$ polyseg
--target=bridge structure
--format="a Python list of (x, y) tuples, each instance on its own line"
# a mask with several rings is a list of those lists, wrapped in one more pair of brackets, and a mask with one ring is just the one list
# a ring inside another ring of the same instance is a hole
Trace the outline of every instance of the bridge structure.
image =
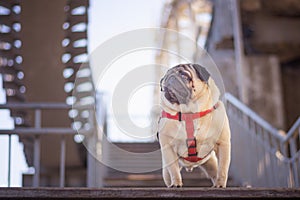
[[(168, 198), (254, 198), (289, 198), (300, 197), (300, 143), (299, 134), (300, 130), (299, 107), (300, 94), (298, 88), (299, 64), (300, 3), (296, 0), (273, 0), (271, 5), (267, 0), (218, 0), (171, 1), (166, 4), (163, 10), (161, 27), (179, 31), (187, 35), (208, 51), (216, 63), (223, 77), (226, 92), (222, 97), (227, 109), (232, 133), (232, 157), (228, 189), (210, 189), (211, 183), (200, 170), (192, 173), (183, 173), (186, 188), (173, 190), (165, 189), (160, 170), (147, 173), (125, 173), (114, 169), (138, 168), (161, 169), (161, 158), (159, 153), (148, 157), (127, 157), (115, 152), (116, 147), (135, 153), (153, 152), (160, 149), (157, 142), (145, 143), (112, 143), (102, 136), (107, 135), (106, 106), (102, 93), (96, 93), (92, 77), (92, 71), (87, 60), (87, 31), (89, 0), (56, 0), (50, 1), (28, 0), (1, 0), (0, 5), (0, 69), (6, 101), (0, 108), (9, 110), (14, 122), (14, 129), (0, 130), (0, 134), (8, 137), (11, 145), (11, 135), (18, 135), (20, 140), (24, 145), (24, 152), (28, 165), (34, 167), (34, 173), (23, 175), (23, 188), (0, 188), (0, 198), (46, 198), (50, 196), (54, 198), (107, 198), (111, 197)], [(187, 48), (183, 41), (160, 34), (159, 41), (163, 48), (173, 45), (181, 51)], [(178, 61), (160, 51), (156, 56), (157, 63), (169, 66)], [(191, 61), (196, 62), (201, 58), (195, 47), (188, 47)], [(163, 71), (156, 71), (156, 78), (161, 77)], [(110, 167), (103, 165), (100, 159), (105, 159)], [(10, 170), (8, 170), (7, 179), (10, 187)], [(158, 88), (153, 96), (158, 97)], [(9, 144), (9, 154), (13, 150)], [(10, 169), (11, 162), (10, 157), (8, 163)]]

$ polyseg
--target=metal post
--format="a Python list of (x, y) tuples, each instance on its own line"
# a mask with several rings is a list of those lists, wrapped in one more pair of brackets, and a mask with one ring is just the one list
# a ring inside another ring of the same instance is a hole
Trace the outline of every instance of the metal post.
[(8, 187), (12, 186), (11, 185), (11, 135), (8, 135)]
[[(299, 178), (297, 162), (296, 160), (298, 159), (296, 159), (290, 162), (290, 176), (291, 182), (290, 180), (291, 187), (299, 187), (299, 181), (298, 176)], [(290, 153), (291, 158), (294, 158), (296, 156), (297, 152), (297, 144), (296, 140), (293, 137), (289, 139), (289, 143)]]
[(62, 136), (61, 141), (61, 148), (60, 163), (60, 187), (64, 187), (65, 185), (65, 165), (66, 149), (66, 145), (65, 138), (66, 137)]
[[(96, 163), (94, 157), (87, 151), (87, 181), (87, 187), (94, 187), (98, 186), (96, 184), (96, 177), (97, 173), (95, 169), (96, 167)], [(95, 140), (88, 140), (87, 143), (87, 145), (89, 145)], [(98, 178), (100, 178), (99, 176)]]
[[(34, 163), (35, 173), (33, 179), (33, 185), (34, 187), (38, 187), (39, 186), (40, 172), (40, 138), (39, 136), (35, 136), (34, 143)], [(35, 112), (35, 128), (39, 129), (40, 127), (41, 129), (41, 111), (40, 109), (36, 109)]]
[(41, 129), (41, 110), (40, 109), (36, 109), (35, 112), (35, 128), (39, 129), (40, 127)]
[[(97, 168), (95, 160), (96, 160), (91, 154), (88, 150), (87, 153), (87, 180), (87, 187), (95, 187), (100, 185), (97, 185), (97, 177), (100, 179), (98, 176), (96, 168)], [(98, 134), (99, 133), (95, 132), (95, 126), (97, 126), (94, 118), (97, 114), (97, 109), (100, 109), (95, 107), (94, 109), (90, 108), (88, 108), (89, 115), (87, 121), (90, 126), (89, 128), (91, 128), (89, 130), (93, 139), (90, 138), (86, 141), (88, 146), (95, 146), (95, 152), (98, 159), (97, 144)], [(103, 100), (103, 98), (99, 93), (95, 93), (95, 99), (97, 103), (100, 99)], [(101, 118), (104, 116), (101, 116), (98, 122), (101, 124), (102, 123), (104, 119)]]
[(33, 187), (38, 187), (39, 185), (40, 166), (40, 137), (38, 136), (36, 136), (34, 140), (34, 163), (35, 173), (33, 179)]
[[(178, 33), (176, 35), (176, 46), (178, 55), (182, 55), (181, 52), (181, 39)], [(178, 12), (175, 12), (175, 16), (172, 18), (175, 18), (175, 27), (176, 31), (180, 32), (179, 28), (178, 19), (179, 21), (178, 16)], [(180, 63), (181, 63), (181, 57), (179, 56), (177, 56), (177, 62)], [(172, 39), (171, 43), (173, 43), (174, 38), (172, 36)], [(166, 44), (170, 46), (170, 43), (171, 42), (167, 41), (168, 44)]]
[(234, 37), (234, 43), (235, 53), (236, 65), (237, 79), (237, 83), (239, 95), (240, 100), (244, 103), (246, 103), (247, 98), (245, 89), (244, 74), (244, 68), (245, 64), (244, 57), (244, 47), (242, 30), (241, 23), (240, 2), (239, 0), (231, 0), (232, 10), (233, 31)]

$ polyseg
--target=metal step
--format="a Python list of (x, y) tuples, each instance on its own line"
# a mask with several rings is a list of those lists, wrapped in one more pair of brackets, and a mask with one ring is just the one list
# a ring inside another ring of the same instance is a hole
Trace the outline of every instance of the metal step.
[(33, 199), (31, 200), (40, 199), (113, 199), (129, 199), (133, 198), (138, 199), (206, 199), (275, 199), (289, 199), (300, 198), (300, 188), (237, 188), (233, 188), (218, 189), (212, 188), (137, 188), (67, 188), (0, 188), (0, 199)]
[[(103, 187), (136, 187), (140, 188), (147, 187), (165, 187), (165, 186), (161, 173), (161, 171), (155, 171), (155, 172), (144, 174), (129, 174), (117, 172), (113, 173), (110, 173), (110, 176), (105, 177), (103, 183), (104, 183)], [(192, 172), (187, 172), (183, 170), (181, 172), (183, 180), (183, 183), (184, 187), (211, 187), (212, 183), (210, 179), (206, 177), (206, 176), (200, 169), (196, 169)], [(239, 185), (235, 183), (233, 179), (230, 176), (228, 179), (227, 186), (230, 187), (238, 187)]]

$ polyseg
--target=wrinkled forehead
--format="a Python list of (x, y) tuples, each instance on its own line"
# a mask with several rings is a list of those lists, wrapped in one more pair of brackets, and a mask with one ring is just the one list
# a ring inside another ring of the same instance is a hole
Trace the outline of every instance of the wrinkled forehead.
[(188, 71), (192, 69), (194, 67), (190, 64), (180, 64), (174, 67), (175, 68), (178, 70), (179, 69), (183, 70), (187, 70)]
[(210, 73), (202, 66), (198, 64), (180, 64), (168, 70), (166, 75), (168, 76), (170, 74), (174, 72), (181, 71), (179, 70), (184, 70), (185, 72), (189, 72), (190, 77), (194, 77), (191, 75), (195, 73), (200, 80), (205, 82), (207, 83), (210, 77)]
[(167, 70), (166, 75), (176, 72), (181, 71), (179, 70), (183, 70), (189, 73), (190, 75), (193, 70), (193, 67), (187, 64), (180, 64), (178, 65), (177, 65)]

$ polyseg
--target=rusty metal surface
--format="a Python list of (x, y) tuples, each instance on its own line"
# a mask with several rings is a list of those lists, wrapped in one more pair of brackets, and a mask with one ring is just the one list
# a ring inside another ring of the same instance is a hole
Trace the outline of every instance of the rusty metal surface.
[(109, 199), (113, 198), (122, 199), (129, 199), (134, 198), (145, 199), (149, 198), (154, 199), (226, 199), (234, 199), (238, 198), (249, 199), (263, 199), (286, 198), (284, 199), (300, 198), (300, 189), (272, 188), (273, 189), (259, 188), (228, 188), (224, 189), (204, 188), (180, 188), (176, 189), (160, 188), (106, 188), (102, 189), (80, 188), (5, 188), (0, 188), (0, 199), (22, 199), (26, 198), (31, 199)]

